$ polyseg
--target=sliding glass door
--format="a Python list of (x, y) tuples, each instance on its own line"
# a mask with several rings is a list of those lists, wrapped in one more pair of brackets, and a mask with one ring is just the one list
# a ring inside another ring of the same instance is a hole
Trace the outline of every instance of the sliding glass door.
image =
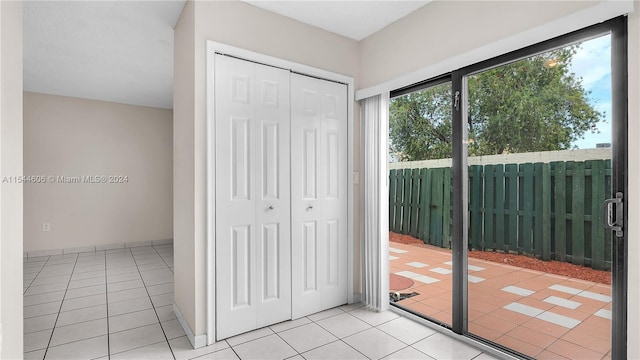
[[(624, 358), (626, 353), (626, 238), (621, 224), (625, 219), (627, 98), (626, 81), (626, 19), (620, 18), (461, 69), (444, 76), (392, 92), (390, 115), (390, 169), (391, 284), (396, 276), (437, 280), (390, 293), (392, 304), (449, 327), (454, 331), (518, 355), (533, 358)], [(433, 229), (442, 229), (443, 241), (434, 242)], [(419, 163), (401, 160), (428, 160)], [(445, 256), (430, 258), (431, 253)]]
[(390, 211), (389, 215), (390, 239), (390, 300), (394, 305), (451, 328), (452, 316), (452, 282), (451, 233), (452, 229), (451, 206), (451, 166), (452, 142), (451, 101), (452, 97), (451, 83), (447, 77), (396, 92), (392, 96), (389, 115), (390, 133)]
[(611, 198), (611, 35), (606, 35), (554, 49), (466, 76), (469, 183), (468, 288), (468, 332), (533, 358), (604, 358), (610, 355), (612, 305), (611, 280), (611, 234), (604, 229), (602, 205), (605, 199)]

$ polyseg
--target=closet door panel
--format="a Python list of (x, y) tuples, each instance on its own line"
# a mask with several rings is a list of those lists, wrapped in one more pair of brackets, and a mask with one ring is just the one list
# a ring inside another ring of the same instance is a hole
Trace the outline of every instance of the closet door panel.
[(324, 229), (323, 238), (324, 255), (323, 274), (321, 286), (322, 300), (322, 310), (341, 305), (347, 302), (347, 217), (347, 185), (348, 181), (347, 164), (348, 151), (347, 146), (347, 89), (346, 85), (328, 81), (318, 80), (321, 91), (321, 142), (323, 146), (319, 156), (320, 173), (323, 174), (320, 198), (322, 208), (321, 217)]
[(256, 84), (256, 93), (259, 99), (255, 107), (258, 135), (256, 160), (257, 191), (259, 195), (256, 201), (256, 224), (260, 229), (257, 253), (258, 280), (257, 328), (291, 319), (290, 208), (290, 128), (290, 107), (289, 72), (279, 69), (255, 64)]
[(287, 71), (232, 58), (216, 55), (215, 74), (216, 201), (216, 224), (217, 338), (221, 339), (291, 318), (290, 217), (289, 130), (290, 122), (289, 75)]
[(255, 216), (246, 216), (256, 212), (255, 195), (255, 150), (256, 136), (254, 128), (255, 114), (253, 107), (255, 95), (252, 86), (254, 74), (253, 64), (239, 61), (222, 56), (216, 56), (215, 65), (216, 82), (215, 87), (216, 100), (215, 115), (216, 166), (217, 170), (216, 185), (216, 247), (217, 323), (225, 326), (218, 326), (217, 335), (219, 339), (255, 328), (256, 308), (255, 294), (256, 282), (256, 227)]
[(315, 78), (291, 74), (291, 149), (291, 176), (292, 246), (292, 318), (298, 318), (319, 311), (322, 306), (321, 292), (322, 272), (321, 265), (324, 261), (320, 241), (324, 238), (318, 197), (322, 183), (320, 173), (319, 154), (322, 150), (320, 141), (321, 127), (321, 93)]
[[(347, 303), (347, 257), (347, 230), (346, 226), (347, 210), (346, 184), (347, 178), (347, 130), (346, 85), (339, 84), (300, 75), (292, 74), (291, 82), (292, 100), (291, 146), (298, 151), (292, 151), (292, 218), (293, 314), (295, 318)], [(313, 233), (309, 230), (313, 223)]]

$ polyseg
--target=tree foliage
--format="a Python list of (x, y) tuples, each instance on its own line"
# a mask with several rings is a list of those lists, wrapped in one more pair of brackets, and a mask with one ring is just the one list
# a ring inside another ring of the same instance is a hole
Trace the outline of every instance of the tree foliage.
[[(491, 69), (468, 77), (468, 113), (469, 151), (470, 156), (569, 149), (574, 141), (581, 138), (589, 131), (597, 132), (596, 125), (604, 116), (589, 103), (588, 93), (583, 87), (580, 78), (570, 71), (571, 59), (578, 48), (574, 46), (553, 51)], [(390, 148), (392, 155), (401, 161), (408, 161), (451, 157), (451, 118), (452, 100), (450, 83), (446, 83), (396, 98), (392, 101), (390, 109)]]

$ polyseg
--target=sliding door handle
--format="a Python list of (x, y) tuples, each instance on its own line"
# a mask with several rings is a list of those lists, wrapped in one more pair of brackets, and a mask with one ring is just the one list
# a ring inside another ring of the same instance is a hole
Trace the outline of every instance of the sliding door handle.
[[(604, 227), (615, 232), (616, 237), (623, 237), (624, 235), (623, 229), (624, 221), (624, 211), (623, 192), (617, 192), (614, 198), (608, 199), (604, 201), (603, 218), (604, 223)], [(615, 208), (615, 211), (612, 210)]]

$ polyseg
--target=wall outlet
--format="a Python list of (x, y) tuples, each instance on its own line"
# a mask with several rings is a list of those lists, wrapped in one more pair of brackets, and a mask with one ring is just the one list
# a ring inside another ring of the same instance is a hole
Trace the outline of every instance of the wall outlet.
[(49, 232), (50, 230), (50, 223), (43, 223), (42, 226), (42, 231), (45, 232)]

